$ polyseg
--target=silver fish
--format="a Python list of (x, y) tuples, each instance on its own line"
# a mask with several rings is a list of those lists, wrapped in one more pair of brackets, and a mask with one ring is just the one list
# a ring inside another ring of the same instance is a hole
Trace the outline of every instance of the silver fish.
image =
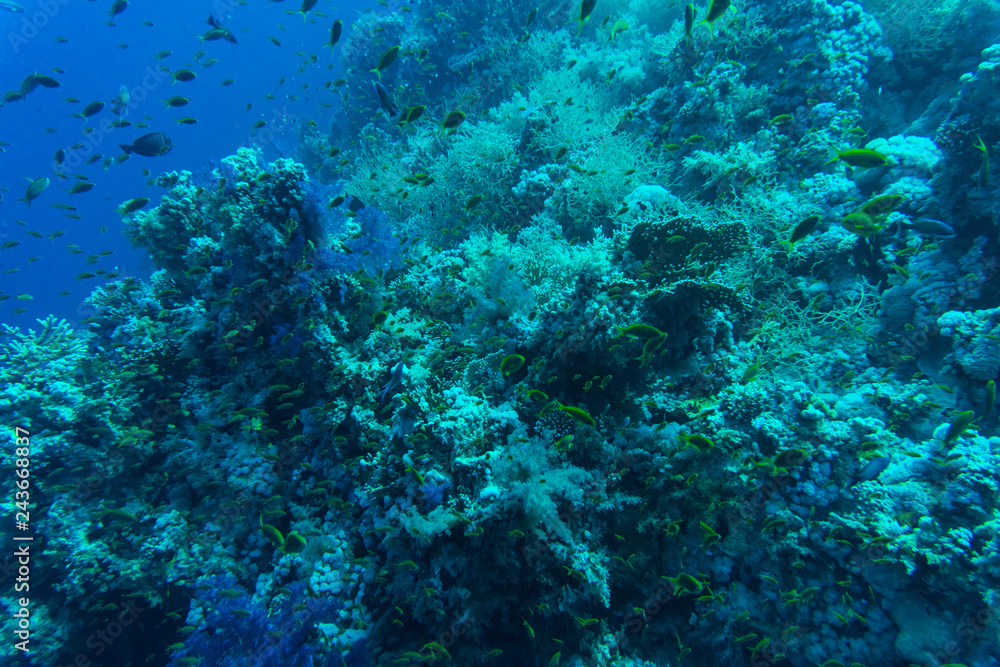
[(920, 217), (909, 223), (902, 225), (907, 229), (911, 230), (923, 235), (941, 238), (952, 238), (958, 235), (954, 229), (948, 224), (938, 220)]
[(851, 481), (846, 488), (851, 488), (856, 484), (861, 482), (872, 481), (878, 477), (888, 466), (892, 459), (887, 456), (880, 456), (870, 460), (862, 469)]

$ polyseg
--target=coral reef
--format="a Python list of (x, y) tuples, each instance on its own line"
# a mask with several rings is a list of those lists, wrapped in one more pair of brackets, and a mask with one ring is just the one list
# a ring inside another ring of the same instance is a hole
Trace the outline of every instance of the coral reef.
[[(585, 22), (579, 5), (525, 4), (445, 2), (407, 12), (362, 14), (343, 50), (346, 90), (371, 90), (371, 69), (389, 47), (401, 46), (399, 62), (377, 75), (402, 110), (422, 106), (419, 121), (387, 117), (376, 98), (356, 95), (330, 134), (309, 127), (295, 161), (242, 147), (203, 180), (184, 170), (160, 175), (158, 203), (124, 215), (124, 232), (156, 265), (150, 280), (119, 279), (92, 291), (85, 333), (50, 318), (36, 331), (3, 329), (0, 419), (28, 433), (41, 557), (61, 565), (43, 574), (32, 613), (61, 643), (26, 657), (30, 665), (71, 664), (76, 655), (98, 659), (89, 643), (96, 623), (135, 607), (144, 645), (109, 643), (116, 664), (213, 665), (758, 665), (999, 665), (1000, 452), (994, 384), (1000, 377), (997, 181), (988, 168), (1000, 138), (995, 90), (1000, 45), (986, 45), (968, 75), (902, 116), (903, 81), (887, 74), (900, 35), (937, 33), (879, 1), (809, 0), (743, 6), (685, 34), (682, 10), (638, 0), (603, 5)], [(899, 56), (928, 68), (934, 41), (926, 38)], [(8, 429), (0, 461), (12, 468), (18, 436)]]

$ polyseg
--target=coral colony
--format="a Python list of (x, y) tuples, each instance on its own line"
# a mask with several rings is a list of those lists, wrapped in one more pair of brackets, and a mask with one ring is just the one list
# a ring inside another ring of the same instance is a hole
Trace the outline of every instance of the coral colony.
[[(584, 0), (582, 4), (422, 2), (364, 14), (330, 40), (350, 65), (330, 94), (343, 100), (332, 129), (298, 118), (295, 153), (270, 161), (259, 147), (243, 146), (208, 175), (179, 171), (159, 175), (147, 206), (124, 212), (124, 233), (156, 266), (151, 278), (106, 280), (87, 299), (93, 314), (79, 328), (54, 317), (3, 332), (4, 469), (15, 470), (15, 426), (30, 433), (32, 509), (31, 652), (2, 648), (32, 665), (219, 665), (816, 666), (1000, 666), (1000, 455), (995, 384), (1000, 375), (1000, 191), (989, 166), (1000, 141), (1000, 9), (995, 2), (803, 0), (697, 4)], [(2, 599), (14, 618), (22, 596), (7, 584)], [(6, 545), (17, 535), (10, 520), (1, 525)]]

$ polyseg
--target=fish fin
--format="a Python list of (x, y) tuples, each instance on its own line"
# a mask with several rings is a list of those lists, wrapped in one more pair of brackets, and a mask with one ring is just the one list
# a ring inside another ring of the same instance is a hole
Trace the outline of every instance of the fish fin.
[(832, 156), (827, 162), (823, 163), (823, 167), (839, 160), (841, 152), (834, 144), (828, 142), (829, 149), (832, 154)]

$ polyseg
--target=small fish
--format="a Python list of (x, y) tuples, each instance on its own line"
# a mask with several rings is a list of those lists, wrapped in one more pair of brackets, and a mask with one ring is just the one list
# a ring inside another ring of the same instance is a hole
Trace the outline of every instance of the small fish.
[(989, 182), (989, 178), (990, 166), (988, 149), (982, 139), (978, 136), (977, 136), (973, 146), (982, 152), (982, 160), (979, 172), (978, 173), (978, 184), (982, 187), (986, 187)]
[(846, 488), (852, 488), (856, 483), (871, 481), (875, 480), (888, 466), (892, 459), (887, 456), (880, 456), (870, 460), (855, 477), (854, 476)]
[(938, 238), (953, 238), (958, 235), (955, 230), (948, 224), (938, 220), (927, 218), (917, 218), (916, 220), (902, 225), (903, 228), (913, 231), (926, 236), (930, 236)]
[(0, 9), (1, 9), (15, 13), (24, 13), (26, 12), (25, 8), (18, 4), (10, 0), (0, 0)]
[(174, 82), (188, 82), (192, 81), (197, 77), (196, 73), (188, 69), (182, 69), (172, 73)]
[(831, 146), (837, 154), (824, 164), (830, 164), (838, 160), (842, 161), (851, 166), (862, 168), (869, 168), (885, 166), (888, 162), (886, 157), (874, 150), (864, 149), (848, 149), (843, 151)]
[(73, 114), (75, 117), (84, 118), (90, 117), (100, 112), (105, 106), (104, 102), (100, 101), (96, 101), (87, 105), (84, 110), (80, 113)]
[(686, 6), (684, 15), (685, 25), (684, 29), (686, 38), (691, 39), (693, 27), (695, 23), (696, 11), (692, 3), (690, 3)]
[(55, 78), (45, 75), (41, 75), (34, 73), (24, 79), (21, 86), (20, 91), (23, 95), (27, 95), (39, 86), (47, 88), (57, 88), (61, 85)]
[(330, 40), (323, 46), (328, 46), (332, 49), (338, 44), (343, 32), (343, 20), (337, 19), (332, 23), (330, 34)]
[(795, 226), (788, 240), (784, 242), (788, 244), (790, 249), (794, 244), (803, 239), (813, 232), (821, 219), (821, 215), (813, 215), (806, 218)]
[(904, 199), (904, 195), (892, 194), (888, 194), (875, 197), (864, 204), (856, 210), (867, 214), (874, 217), (879, 222), (884, 221), (885, 217), (899, 206)]
[(206, 22), (215, 30), (221, 31), (223, 33), (219, 36), (226, 41), (233, 43), (238, 43), (233, 33), (210, 14), (210, 15)]
[(387, 89), (378, 81), (373, 81), (373, 88), (378, 99), (383, 109), (391, 116), (395, 116), (398, 112), (395, 107), (392, 99)]
[(537, 15), (538, 10), (537, 6), (529, 11), (525, 24), (525, 28), (529, 28), (534, 21)]
[(400, 48), (398, 45), (389, 48), (381, 56), (375, 69), (370, 71), (377, 73), (379, 80), (381, 79), (381, 72), (395, 62), (398, 57)]
[(405, 368), (403, 361), (400, 361), (394, 369), (392, 370), (390, 379), (376, 396), (379, 400), (380, 409), (385, 399), (392, 392), (394, 388), (400, 385), (402, 381)]
[(26, 190), (25, 196), (17, 201), (25, 201), (28, 207), (30, 208), (31, 202), (39, 197), (47, 188), (50, 182), (48, 178), (42, 177), (44, 178), (33, 179), (35, 180), (29, 179), (30, 183)]
[(178, 96), (172, 96), (166, 100), (162, 100), (166, 103), (164, 108), (168, 108), (172, 107), (176, 108), (181, 107), (186, 105), (190, 102), (189, 98)]
[(612, 40), (619, 34), (623, 33), (625, 31), (630, 27), (627, 21), (619, 19), (614, 24), (611, 31), (610, 38)]
[(231, 85), (235, 83), (235, 80), (231, 78), (227, 78), (220, 83), (220, 87), (226, 87)]
[(226, 31), (221, 29), (212, 29), (199, 36), (199, 38), (202, 42), (207, 41), (214, 41), (226, 38)]
[(173, 146), (171, 139), (164, 132), (156, 132), (144, 135), (138, 138), (131, 144), (119, 145), (125, 153), (130, 155), (134, 153), (142, 156), (153, 157), (165, 155), (170, 152)]
[(176, 123), (191, 125), (195, 124), (199, 121), (192, 117), (181, 117), (183, 118), (175, 119)]
[(844, 217), (842, 222), (842, 226), (849, 231), (861, 237), (869, 237), (874, 235), (886, 227), (884, 224), (880, 224), (874, 217), (869, 214), (862, 211), (855, 211)]
[(70, 195), (83, 193), (88, 191), (94, 188), (95, 184), (89, 181), (81, 181), (75, 184), (74, 184), (72, 188), (68, 191)]
[(456, 110), (447, 114), (443, 121), (440, 124), (441, 128), (450, 132), (454, 131), (463, 123), (466, 118), (466, 114), (461, 111)]
[(577, 19), (573, 19), (569, 22), (579, 21), (578, 36), (582, 30), (582, 27), (587, 18), (590, 16), (596, 6), (597, 0), (581, 0), (580, 7), (580, 15)]
[(401, 126), (415, 122), (423, 115), (425, 108), (423, 105), (417, 105), (406, 109), (400, 116), (399, 123)]
[(106, 25), (113, 26), (117, 25), (114, 22), (115, 17), (119, 15), (126, 10), (129, 4), (128, 0), (114, 0), (111, 8), (109, 11), (110, 18)]
[(136, 211), (146, 206), (150, 200), (145, 197), (140, 197), (128, 201), (124, 203), (119, 207), (118, 212), (123, 215)]
[(319, 0), (303, 0), (299, 11), (302, 15), (304, 20), (306, 19), (306, 14), (316, 6)]

